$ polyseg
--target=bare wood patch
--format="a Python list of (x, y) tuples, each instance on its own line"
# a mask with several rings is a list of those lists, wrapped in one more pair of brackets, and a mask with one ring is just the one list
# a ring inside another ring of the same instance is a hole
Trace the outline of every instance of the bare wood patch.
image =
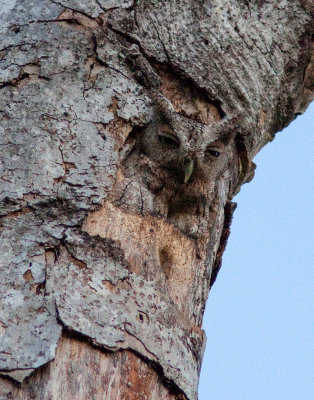
[(64, 9), (61, 13), (57, 19), (57, 21), (64, 21), (68, 24), (72, 24), (73, 28), (74, 28), (81, 31), (86, 31), (86, 28), (92, 31), (99, 30), (100, 27), (97, 20), (89, 17), (86, 15), (77, 11), (72, 10), (68, 9)]
[(106, 69), (106, 67), (100, 63), (99, 62), (96, 57), (95, 55), (88, 57), (85, 64), (85, 67), (87, 71), (87, 75), (89, 80), (94, 83), (97, 80), (98, 74)]
[(23, 274), (23, 279), (24, 277), (25, 281), (29, 282), (33, 280), (34, 280), (34, 278), (30, 269), (29, 269)]
[(11, 212), (2, 217), (3, 218), (16, 218), (23, 215), (33, 212), (33, 211), (30, 207), (26, 207), (19, 210)]
[(83, 225), (83, 230), (92, 236), (98, 235), (103, 238), (109, 238), (115, 241), (124, 252), (131, 272), (151, 276), (160, 276), (160, 273), (164, 274), (169, 293), (174, 302), (182, 309), (189, 294), (194, 277), (196, 265), (200, 262), (197, 258), (196, 254), (195, 241), (189, 238), (176, 229), (175, 227), (164, 220), (150, 215), (142, 216), (124, 211), (117, 207), (113, 206), (110, 202), (106, 202), (100, 210), (89, 214)]
[(147, 363), (130, 351), (105, 352), (71, 335), (67, 334), (60, 339), (54, 360), (36, 371), (19, 386), (8, 380), (0, 377), (0, 399), (31, 400), (46, 400), (51, 399), (84, 400), (88, 399), (101, 400), (105, 398), (109, 400), (144, 400), (148, 399), (169, 400), (186, 400), (186, 397), (175, 388), (161, 384), (161, 378), (151, 365)]
[(76, 258), (72, 255), (69, 255), (68, 257), (69, 261), (81, 269), (87, 268), (87, 264), (84, 262)]
[(221, 120), (221, 114), (219, 109), (204, 95), (202, 93), (187, 82), (177, 77), (167, 69), (159, 65), (158, 69), (158, 73), (161, 78), (162, 83), (161, 88), (162, 93), (170, 100), (176, 112), (181, 114), (196, 121), (206, 124), (219, 121)]

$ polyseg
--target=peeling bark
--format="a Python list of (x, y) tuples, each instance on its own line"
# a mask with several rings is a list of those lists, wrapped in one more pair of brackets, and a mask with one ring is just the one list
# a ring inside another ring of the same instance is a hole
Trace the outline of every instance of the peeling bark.
[(149, 364), (132, 352), (128, 351), (107, 352), (89, 344), (83, 338), (76, 338), (69, 334), (65, 334), (59, 341), (57, 350), (53, 361), (37, 370), (19, 386), (0, 377), (0, 399), (28, 400), (38, 398), (42, 400), (55, 399), (81, 400), (88, 399), (99, 399), (144, 400), (150, 398), (157, 398), (161, 400), (184, 400), (185, 398), (178, 388), (168, 383), (163, 382), (160, 376), (160, 372), (153, 364)]
[(1, 153), (0, 176), (0, 350), (1, 398), (46, 399), (50, 398), (196, 399), (199, 373), (205, 344), (205, 335), (201, 328), (204, 308), (209, 291), (217, 276), (228, 237), (234, 205), (232, 198), (254, 174), (253, 156), (299, 113), (303, 112), (313, 97), (313, 53), (311, 45), (312, 10), (311, 1), (195, 1), (183, 0), (163, 1), (99, 0), (84, 2), (73, 0), (9, 0), (1, 9), (0, 105)]

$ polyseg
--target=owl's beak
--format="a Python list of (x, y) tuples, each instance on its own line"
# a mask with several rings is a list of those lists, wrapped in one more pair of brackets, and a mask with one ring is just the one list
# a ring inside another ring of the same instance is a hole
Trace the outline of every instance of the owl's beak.
[(191, 176), (193, 172), (194, 168), (194, 160), (190, 159), (186, 159), (184, 163), (185, 171), (184, 183), (187, 183)]

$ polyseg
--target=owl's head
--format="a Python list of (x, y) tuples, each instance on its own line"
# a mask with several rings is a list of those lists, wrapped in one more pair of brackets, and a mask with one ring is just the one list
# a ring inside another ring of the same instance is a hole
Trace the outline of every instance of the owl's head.
[(175, 112), (170, 103), (160, 95), (157, 99), (157, 105), (153, 120), (144, 130), (141, 143), (142, 152), (150, 159), (156, 163), (162, 168), (167, 169), (176, 182), (180, 184), (187, 185), (196, 180), (202, 180), (207, 181), (213, 179), (223, 171), (229, 159), (230, 151), (235, 134), (227, 130), (227, 124), (223, 122), (206, 125), (190, 119)]

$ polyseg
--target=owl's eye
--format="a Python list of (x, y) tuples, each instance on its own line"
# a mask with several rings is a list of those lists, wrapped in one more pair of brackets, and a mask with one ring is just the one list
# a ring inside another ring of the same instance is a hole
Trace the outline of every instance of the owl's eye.
[(176, 148), (178, 148), (180, 145), (179, 140), (173, 135), (169, 133), (165, 133), (167, 134), (160, 134), (159, 133), (158, 138), (161, 144), (167, 147)]
[(221, 153), (222, 152), (215, 148), (207, 148), (205, 155), (205, 157), (213, 160), (214, 159), (219, 157)]
[(219, 157), (220, 153), (219, 151), (213, 150), (209, 150), (208, 153), (212, 156), (216, 158)]

